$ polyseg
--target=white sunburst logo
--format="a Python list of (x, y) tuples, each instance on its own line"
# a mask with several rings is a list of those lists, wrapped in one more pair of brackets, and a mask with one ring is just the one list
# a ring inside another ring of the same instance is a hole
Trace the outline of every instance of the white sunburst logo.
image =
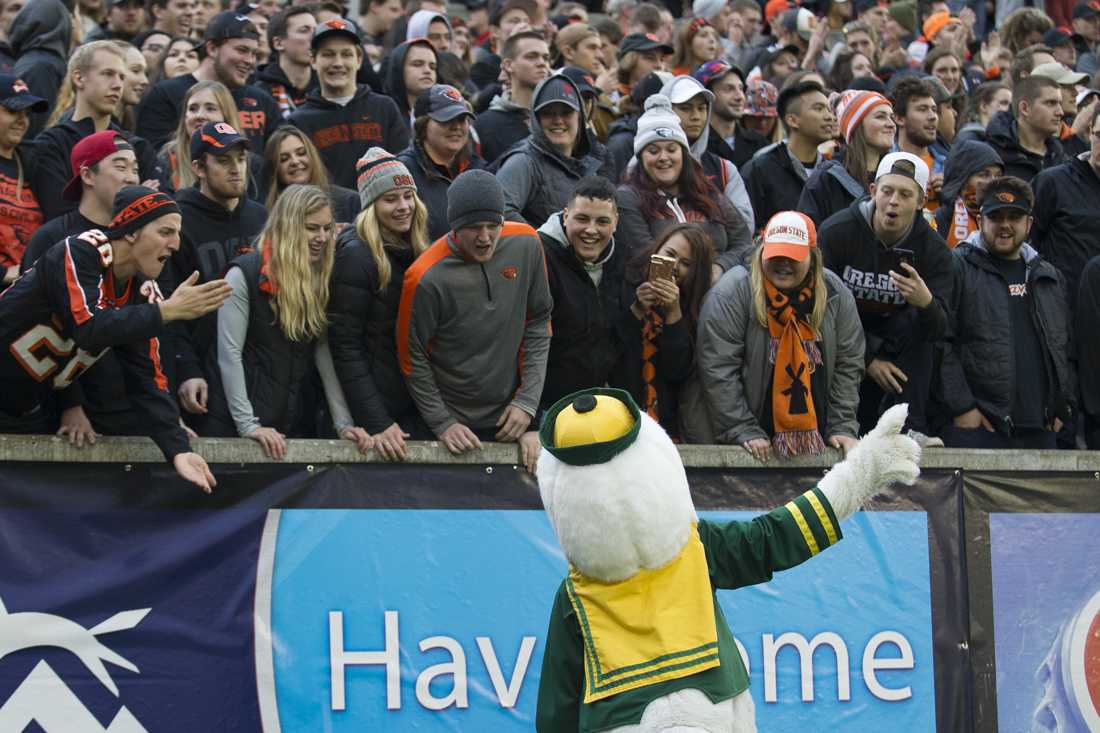
[[(152, 609), (148, 608), (120, 612), (89, 629), (61, 616), (37, 612), (8, 612), (0, 599), (0, 660), (14, 652), (37, 647), (52, 647), (67, 650), (77, 657), (98, 681), (117, 697), (120, 693), (105, 665), (109, 663), (135, 673), (139, 671), (137, 666), (100, 642), (97, 637), (106, 634), (128, 630), (137, 626)], [(108, 727), (103, 727), (45, 660), (39, 662), (0, 708), (0, 731), (22, 731), (33, 721), (47, 733), (148, 733), (124, 705), (118, 712)]]

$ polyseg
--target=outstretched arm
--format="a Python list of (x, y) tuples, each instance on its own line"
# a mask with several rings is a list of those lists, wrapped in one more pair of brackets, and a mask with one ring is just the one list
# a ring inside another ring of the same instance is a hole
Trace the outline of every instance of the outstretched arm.
[(912, 486), (919, 474), (920, 447), (909, 437), (899, 433), (907, 417), (908, 405), (896, 405), (885, 412), (874, 429), (861, 440), (844, 461), (835, 465), (820, 482), (818, 487), (829, 501), (837, 517), (841, 521), (857, 511), (871, 496), (894, 482)]
[(919, 447), (911, 438), (898, 434), (907, 417), (907, 405), (898, 405), (887, 411), (874, 429), (851, 451), (846, 459), (833, 467), (817, 486), (776, 509), (749, 522), (732, 522), (722, 525), (700, 520), (699, 533), (706, 552), (711, 581), (715, 587), (731, 589), (768, 581), (774, 572), (794, 567), (842, 539), (840, 522), (852, 514), (875, 493), (895, 481), (911, 485), (918, 476)]

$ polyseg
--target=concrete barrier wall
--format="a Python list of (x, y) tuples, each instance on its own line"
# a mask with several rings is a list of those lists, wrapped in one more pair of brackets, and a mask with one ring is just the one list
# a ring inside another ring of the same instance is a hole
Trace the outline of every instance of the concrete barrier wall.
[[(104, 437), (94, 446), (77, 449), (65, 440), (52, 436), (0, 435), (0, 461), (116, 463), (152, 463), (164, 460), (159, 451), (149, 439), (141, 437)], [(998, 451), (931, 448), (924, 452), (921, 465), (926, 468), (995, 471), (1091, 471), (1100, 479), (1100, 451)], [(454, 457), (438, 442), (410, 442), (408, 462), (422, 464), (500, 465), (518, 463), (518, 447), (507, 444), (486, 444), (483, 450)], [(285, 464), (362, 463), (381, 462), (377, 454), (360, 455), (348, 440), (290, 440)], [(274, 462), (264, 456), (258, 444), (248, 439), (199, 439), (192, 444), (211, 464), (246, 464)], [(741, 447), (686, 445), (679, 447), (685, 466), (699, 468), (761, 468)], [(786, 461), (772, 461), (768, 466), (791, 468), (827, 468), (840, 458), (838, 452), (830, 450), (823, 455)]]

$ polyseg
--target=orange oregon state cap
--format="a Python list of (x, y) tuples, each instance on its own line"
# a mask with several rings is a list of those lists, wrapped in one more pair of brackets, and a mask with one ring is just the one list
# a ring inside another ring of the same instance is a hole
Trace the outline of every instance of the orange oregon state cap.
[(804, 261), (810, 256), (810, 249), (816, 246), (816, 229), (812, 220), (803, 213), (795, 211), (784, 211), (776, 214), (769, 220), (764, 230), (762, 258), (766, 260), (775, 257), (785, 257), (799, 262)]

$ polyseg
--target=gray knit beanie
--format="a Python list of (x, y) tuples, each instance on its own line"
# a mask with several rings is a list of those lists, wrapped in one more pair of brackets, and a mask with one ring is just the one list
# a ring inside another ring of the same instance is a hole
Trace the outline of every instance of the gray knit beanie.
[(407, 167), (390, 153), (381, 147), (371, 147), (357, 162), (357, 185), (361, 202), (361, 207), (365, 209), (381, 196), (396, 188), (410, 188), (416, 192), (415, 182)]
[(450, 227), (455, 230), (481, 222), (503, 222), (505, 205), (503, 188), (497, 178), (486, 170), (475, 169), (466, 171), (454, 179), (447, 191), (447, 217)]

